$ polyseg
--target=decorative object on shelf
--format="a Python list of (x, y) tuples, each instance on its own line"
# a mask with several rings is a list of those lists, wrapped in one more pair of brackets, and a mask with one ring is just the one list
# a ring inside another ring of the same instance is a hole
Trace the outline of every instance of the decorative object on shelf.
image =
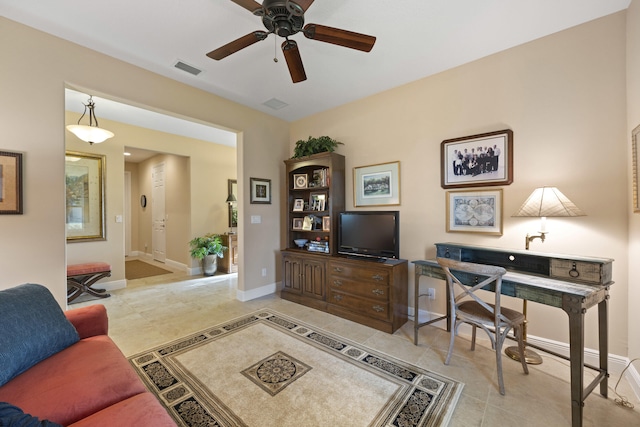
[(327, 187), (329, 184), (329, 177), (327, 168), (320, 168), (322, 169), (317, 169), (313, 171), (311, 180), (309, 183), (309, 187)]
[(331, 227), (330, 228), (331, 221), (331, 217), (329, 216), (323, 216), (322, 221), (322, 230), (325, 231), (330, 231)]
[(530, 217), (541, 218), (539, 235), (532, 235), (526, 234), (525, 247), (528, 251), (530, 242), (537, 238), (544, 242), (547, 233), (546, 226), (546, 217), (568, 217), (585, 216), (585, 214), (559, 190), (555, 187), (541, 187), (534, 190), (533, 192), (516, 213), (511, 216), (516, 217)]
[(298, 248), (303, 249), (305, 245), (308, 241), (308, 239), (295, 239), (294, 242), (298, 247)]
[(105, 189), (104, 171), (106, 170), (106, 160), (104, 155), (90, 154), (67, 151), (65, 159), (66, 207), (66, 236), (67, 242), (74, 242), (106, 240), (105, 209), (105, 203), (104, 199)]
[(321, 136), (316, 138), (309, 136), (307, 140), (298, 140), (294, 149), (294, 154), (292, 158), (299, 158), (323, 152), (334, 152), (338, 145), (344, 144), (327, 136)]
[(213, 276), (217, 269), (217, 258), (224, 258), (224, 252), (228, 248), (222, 244), (221, 236), (211, 233), (206, 234), (206, 235), (192, 239), (189, 243), (191, 249), (190, 252), (191, 257), (202, 262), (203, 275), (208, 276)]
[(487, 186), (508, 185), (513, 182), (513, 132), (507, 129), (499, 131), (446, 140), (441, 143), (441, 188), (457, 188)]
[(294, 189), (303, 189), (307, 188), (307, 184), (308, 180), (307, 174), (294, 174), (294, 179), (293, 181), (294, 185)]
[[(67, 125), (66, 128), (80, 139), (90, 144), (101, 143), (107, 139), (111, 138), (115, 135), (107, 130), (99, 127), (97, 118), (95, 115), (95, 104), (91, 95), (87, 104), (83, 104), (85, 108), (83, 113), (76, 125)], [(80, 123), (87, 111), (87, 107), (89, 110), (89, 125), (80, 125)]]
[(294, 202), (293, 211), (303, 211), (304, 209), (304, 199), (295, 199)]
[(303, 226), (303, 218), (293, 218), (292, 229), (297, 230), (302, 230)]
[[(532, 217), (541, 218), (539, 234), (535, 235), (526, 234), (525, 245), (525, 249), (529, 250), (530, 242), (537, 238), (544, 242), (547, 233), (546, 228), (546, 217), (567, 217), (584, 216), (585, 214), (562, 193), (555, 187), (542, 187), (534, 190), (527, 200), (523, 204), (513, 217)], [(529, 364), (541, 364), (543, 361), (540, 355), (526, 346), (527, 336), (527, 300), (523, 298), (523, 307), (522, 312), (525, 317), (525, 321), (523, 329), (523, 339), (525, 343), (525, 362)], [(511, 358), (520, 362), (520, 354), (517, 347), (512, 346), (505, 349), (505, 353)]]
[(23, 192), (22, 169), (22, 163), (23, 153), (0, 151), (0, 214), (23, 214)]
[(502, 189), (497, 190), (482, 190), (468, 191), (464, 190), (456, 191), (448, 191), (446, 195), (446, 216), (447, 220), (446, 229), (447, 232), (468, 232), (481, 233), (493, 235), (503, 235), (502, 202)]
[(140, 202), (140, 204), (142, 208), (146, 208), (147, 204), (147, 200), (146, 195), (141, 195)]
[(314, 221), (313, 220), (313, 216), (312, 216), (309, 215), (304, 217), (302, 226), (302, 230), (312, 230)]
[(640, 210), (640, 201), (638, 183), (639, 178), (638, 174), (639, 174), (640, 161), (639, 160), (640, 153), (638, 150), (638, 145), (640, 142), (640, 124), (632, 132), (632, 142), (633, 164), (633, 211), (639, 214)]
[(238, 213), (237, 204), (237, 180), (233, 179), (228, 179), (228, 196), (226, 202), (228, 204), (229, 228), (231, 233), (233, 227), (237, 227), (237, 217)]
[(400, 205), (400, 161), (395, 162), (357, 167), (354, 168), (354, 203), (355, 207), (368, 206), (377, 206)]
[(271, 204), (271, 179), (254, 178), (250, 178), (250, 203), (255, 204)]
[(310, 210), (317, 211), (324, 211), (326, 207), (326, 193), (311, 193), (310, 196), (309, 204), (310, 206)]

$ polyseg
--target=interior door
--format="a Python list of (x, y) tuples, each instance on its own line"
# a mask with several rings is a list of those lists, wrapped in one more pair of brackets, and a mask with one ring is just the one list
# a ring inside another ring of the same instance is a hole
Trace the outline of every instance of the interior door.
[(152, 245), (153, 259), (164, 263), (166, 259), (166, 224), (165, 201), (165, 167), (164, 162), (153, 166), (152, 177)]

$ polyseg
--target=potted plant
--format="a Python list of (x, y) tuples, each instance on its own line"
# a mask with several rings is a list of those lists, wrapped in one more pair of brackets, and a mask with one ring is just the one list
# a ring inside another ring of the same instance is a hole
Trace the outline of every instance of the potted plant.
[(203, 236), (194, 238), (189, 242), (191, 249), (190, 253), (191, 257), (202, 262), (202, 268), (204, 276), (213, 276), (217, 269), (217, 258), (224, 258), (224, 251), (228, 249), (224, 245), (223, 247), (220, 235), (210, 233)]
[(343, 143), (331, 138), (327, 136), (321, 136), (316, 138), (309, 136), (308, 140), (297, 140), (295, 148), (293, 158), (299, 158), (323, 152), (334, 152), (338, 145)]

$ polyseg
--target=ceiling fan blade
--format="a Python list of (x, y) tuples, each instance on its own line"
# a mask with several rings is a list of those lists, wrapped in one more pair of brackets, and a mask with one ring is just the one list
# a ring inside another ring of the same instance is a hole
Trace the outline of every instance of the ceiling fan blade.
[(262, 15), (263, 14), (263, 10), (262, 5), (258, 3), (254, 0), (231, 0), (231, 1), (257, 15), (258, 14)]
[(282, 45), (282, 49), (285, 57), (293, 83), (297, 83), (303, 81), (307, 79), (303, 64), (301, 58), (299, 50), (295, 41), (291, 40), (286, 40)]
[(269, 33), (262, 31), (255, 31), (237, 39), (219, 48), (207, 53), (208, 57), (215, 60), (220, 60), (259, 41), (266, 39)]
[(369, 52), (373, 47), (376, 41), (376, 37), (335, 28), (316, 24), (307, 24), (303, 30), (304, 34), (307, 38), (333, 44), (362, 51)]

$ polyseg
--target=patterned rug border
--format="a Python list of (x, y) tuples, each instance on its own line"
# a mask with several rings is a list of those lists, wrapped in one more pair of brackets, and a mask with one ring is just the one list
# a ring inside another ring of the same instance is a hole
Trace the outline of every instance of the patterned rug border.
[(424, 427), (447, 426), (454, 411), (464, 386), (461, 382), (412, 364), (313, 326), (271, 309), (262, 309), (224, 322), (131, 356), (128, 360), (146, 385), (156, 396), (179, 425), (187, 427), (208, 426), (233, 427), (244, 424), (222, 402), (212, 403), (197, 378), (190, 378), (189, 374), (171, 362), (171, 358), (258, 323), (263, 323), (363, 369), (371, 370), (391, 381), (401, 384), (403, 392), (386, 413), (372, 422), (371, 427)]

